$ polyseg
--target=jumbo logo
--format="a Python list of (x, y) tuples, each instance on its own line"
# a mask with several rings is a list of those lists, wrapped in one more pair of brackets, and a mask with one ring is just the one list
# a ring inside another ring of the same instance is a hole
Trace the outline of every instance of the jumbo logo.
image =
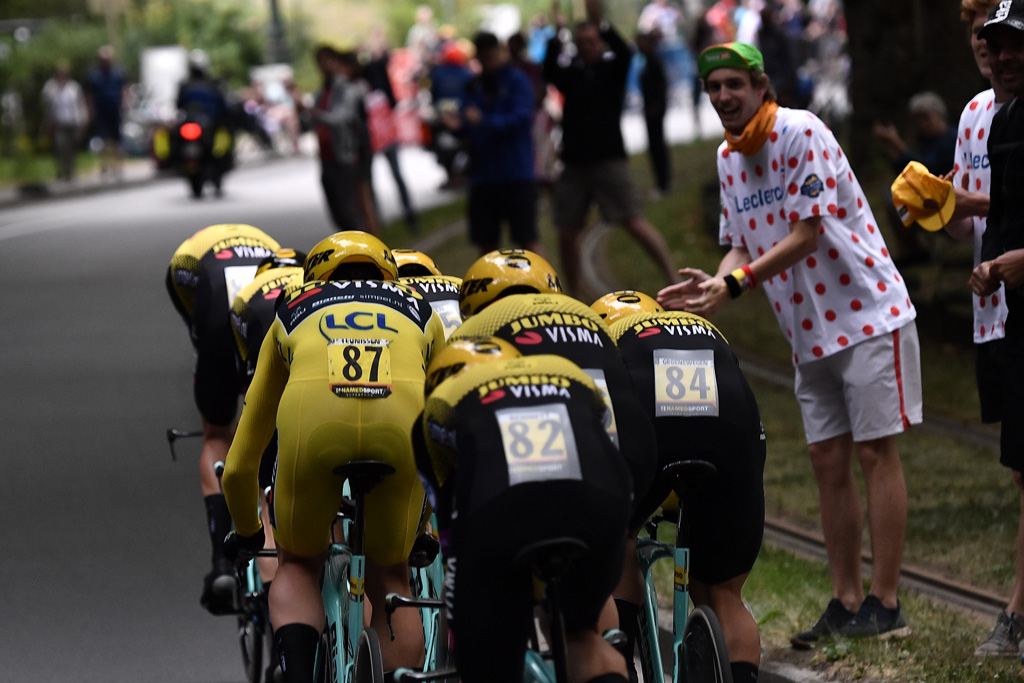
[[(517, 397), (542, 396), (557, 395), (569, 398), (568, 388), (571, 382), (568, 378), (551, 375), (537, 374), (525, 375), (512, 375), (491, 380), (484, 385), (478, 387), (478, 394), (482, 403), (495, 401), (506, 395), (504, 389), (511, 391)], [(501, 392), (501, 396), (497, 396), (485, 401), (490, 395)]]
[(304, 273), (307, 276), (319, 265), (327, 261), (334, 252), (334, 249), (330, 249), (313, 254), (308, 257), (304, 267)]
[(355, 330), (366, 331), (376, 329), (386, 330), (397, 334), (398, 330), (387, 326), (386, 314), (382, 312), (374, 313), (366, 311), (354, 311), (347, 314), (342, 318), (332, 313), (324, 315), (321, 321), (321, 332), (329, 339), (333, 339), (324, 330)]
[(515, 337), (514, 340), (517, 344), (530, 345), (535, 345), (539, 344), (543, 341), (543, 337), (536, 332), (529, 331)]
[(506, 396), (506, 392), (501, 389), (496, 389), (498, 390), (490, 391), (480, 398), (480, 403), (485, 405), (490, 404), (502, 399)]

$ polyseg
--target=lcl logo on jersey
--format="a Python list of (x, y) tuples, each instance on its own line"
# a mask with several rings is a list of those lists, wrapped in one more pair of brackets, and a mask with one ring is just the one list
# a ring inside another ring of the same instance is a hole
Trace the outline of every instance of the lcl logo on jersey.
[[(326, 314), (321, 321), (321, 331), (328, 330), (355, 330), (366, 331), (376, 329), (386, 330), (397, 334), (399, 330), (387, 326), (386, 314), (382, 312), (354, 311), (344, 315)], [(331, 339), (330, 335), (324, 332), (324, 336)]]

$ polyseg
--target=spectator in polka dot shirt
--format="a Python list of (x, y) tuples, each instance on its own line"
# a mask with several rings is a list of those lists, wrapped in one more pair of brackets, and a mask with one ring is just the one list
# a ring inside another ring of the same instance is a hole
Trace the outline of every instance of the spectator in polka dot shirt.
[[(682, 309), (708, 316), (746, 290), (762, 284), (782, 330), (792, 344), (796, 390), (819, 492), (821, 515), (833, 583), (833, 598), (818, 623), (792, 638), (794, 647), (810, 647), (838, 632), (846, 636), (901, 635), (908, 632), (897, 594), (906, 522), (907, 491), (895, 437), (922, 419), (919, 352), (914, 308), (845, 155), (829, 129), (810, 112), (778, 107), (758, 49), (741, 42), (707, 48), (698, 59), (699, 74), (727, 133), (717, 157), (722, 203), (719, 238), (730, 247), (714, 276), (689, 267), (679, 272), (690, 279), (662, 290), (657, 299), (668, 309)], [(852, 464), (855, 453), (864, 473), (874, 568), (870, 593), (864, 597), (860, 567), (862, 509)]]
[[(1001, 426), (1000, 462), (1011, 469), (1021, 498), (1022, 514), (1016, 547), (1017, 567), (1012, 597), (989, 635), (975, 651), (977, 656), (1017, 656), (1024, 633), (1024, 488), (1024, 425), (1012, 415), (1019, 415), (1024, 407), (1024, 294), (1024, 227), (1020, 194), (1022, 170), (1020, 151), (1024, 134), (1024, 120), (1021, 115), (1020, 97), (1024, 92), (1024, 1), (963, 0), (964, 16), (973, 8), (972, 43), (981, 71), (990, 75), (993, 89), (977, 95), (965, 109), (962, 120), (974, 121), (973, 136), (962, 130), (961, 142), (969, 152), (957, 157), (957, 171), (965, 180), (957, 184), (957, 210), (988, 217), (973, 217), (977, 265), (969, 281), (975, 296), (975, 335), (979, 390), (984, 421), (997, 421), (1005, 416)], [(951, 224), (947, 229), (964, 231), (962, 224)]]

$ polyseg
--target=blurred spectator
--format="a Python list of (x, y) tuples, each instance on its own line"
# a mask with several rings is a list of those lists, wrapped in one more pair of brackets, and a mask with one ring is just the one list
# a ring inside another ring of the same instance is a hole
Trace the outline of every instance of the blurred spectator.
[(544, 79), (541, 65), (529, 59), (526, 41), (520, 32), (509, 37), (507, 43), (511, 64), (523, 72), (529, 79), (533, 89), (533, 121), (532, 128), (534, 171), (536, 184), (553, 193), (557, 161), (557, 145), (555, 141), (556, 121), (546, 106), (548, 86)]
[(544, 76), (565, 96), (562, 157), (565, 167), (556, 187), (555, 222), (559, 230), (559, 243), (565, 283), (570, 294), (579, 295), (580, 270), (578, 237), (585, 226), (590, 203), (596, 201), (606, 223), (623, 225), (657, 263), (670, 283), (678, 280), (664, 238), (643, 216), (641, 203), (631, 179), (621, 132), (621, 116), (625, 95), (625, 84), (632, 58), (631, 50), (616, 30), (604, 20), (600, 0), (586, 0), (587, 20), (578, 24), (574, 32), (575, 51), (564, 48), (558, 36), (550, 41), (544, 64)]
[(86, 94), (95, 135), (102, 143), (100, 172), (103, 177), (110, 174), (118, 178), (122, 175), (121, 125), (122, 110), (125, 106), (127, 93), (125, 75), (121, 68), (114, 64), (115, 52), (113, 46), (105, 45), (98, 50), (98, 64), (89, 75)]
[(416, 23), (409, 29), (406, 39), (406, 47), (416, 52), (421, 62), (426, 63), (430, 61), (430, 57), (437, 46), (438, 42), (437, 29), (433, 21), (433, 10), (427, 5), (419, 5), (416, 10)]
[(763, 0), (742, 0), (742, 4), (736, 10), (734, 14), (734, 20), (736, 24), (736, 40), (750, 44), (755, 43), (762, 25), (761, 14), (764, 4)]
[(475, 76), (468, 66), (468, 58), (465, 52), (456, 42), (451, 41), (442, 48), (439, 63), (430, 68), (430, 88), (432, 105), (435, 119), (432, 123), (431, 136), (431, 148), (447, 175), (446, 187), (465, 185), (464, 173), (468, 157), (460, 139), (441, 123), (442, 117), (447, 114), (456, 114), (462, 108), (467, 86)]
[(470, 164), (468, 215), (470, 239), (483, 255), (499, 247), (501, 223), (507, 221), (512, 240), (519, 247), (540, 253), (537, 230), (537, 190), (534, 180), (532, 137), (534, 90), (526, 74), (511, 65), (507, 50), (492, 33), (481, 32), (473, 39), (482, 73), (468, 84), (461, 116), (454, 113), (442, 113), (442, 122), (451, 129), (461, 129), (469, 140)]
[(692, 69), (690, 54), (680, 35), (679, 28), (684, 16), (679, 9), (665, 0), (653, 0), (641, 10), (638, 21), (637, 30), (638, 34), (650, 34), (656, 30), (659, 36), (658, 47), (660, 57), (670, 91), (688, 77)]
[(356, 144), (356, 192), (357, 204), (367, 231), (375, 235), (379, 235), (380, 229), (372, 179), (372, 167), (373, 151), (369, 133), (368, 113), (366, 103), (369, 88), (363, 76), (362, 67), (355, 52), (350, 49), (338, 53), (339, 74), (346, 80), (346, 86), (349, 91), (347, 97), (355, 101), (356, 115), (350, 125)]
[[(950, 161), (955, 153), (957, 138), (957, 129), (949, 124), (946, 106), (940, 97), (934, 92), (922, 92), (911, 97), (908, 106), (918, 149), (909, 148), (892, 123), (875, 122), (872, 129), (874, 137), (881, 145), (890, 162), (893, 171), (897, 174), (911, 161), (917, 161), (925, 165), (932, 174), (942, 176), (950, 170)], [(920, 241), (917, 232), (904, 229), (891, 201), (886, 201), (887, 215), (896, 236), (900, 251), (899, 256), (893, 260), (900, 266), (927, 261), (929, 257), (927, 251)]]
[(547, 48), (547, 44), (554, 36), (556, 31), (555, 26), (549, 23), (545, 14), (541, 12), (534, 17), (528, 31), (528, 56), (530, 61), (537, 63), (543, 62)]
[(381, 153), (387, 161), (398, 191), (407, 228), (412, 233), (418, 232), (418, 219), (399, 164), (399, 148), (395, 110), (398, 103), (391, 82), (388, 71), (390, 57), (389, 50), (383, 30), (378, 28), (371, 31), (366, 44), (363, 62), (363, 76), (369, 89), (366, 99), (367, 119), (372, 151)]
[(799, 99), (797, 48), (794, 40), (782, 25), (782, 5), (776, 0), (768, 0), (761, 12), (761, 23), (757, 38), (757, 44), (765, 60), (765, 72), (769, 77), (777, 95), (777, 102), (782, 106), (792, 108), (804, 108), (808, 102)]
[(367, 228), (358, 207), (357, 192), (360, 141), (358, 132), (362, 93), (357, 87), (351, 87), (343, 72), (341, 53), (328, 46), (319, 46), (315, 52), (315, 59), (322, 76), (322, 88), (315, 96), (312, 108), (306, 108), (298, 91), (293, 89), (292, 94), (300, 115), (306, 114), (313, 124), (318, 138), (321, 167), (321, 181), (330, 216), (339, 230), (361, 230)]
[(66, 181), (73, 181), (75, 173), (76, 157), (81, 136), (88, 122), (88, 114), (83, 92), (79, 84), (71, 78), (68, 62), (62, 60), (57, 63), (54, 76), (45, 82), (41, 94), (45, 109), (44, 126), (50, 138), (57, 164), (57, 178)]
[(669, 153), (664, 134), (664, 118), (667, 110), (668, 96), (668, 82), (658, 49), (660, 33), (656, 28), (650, 32), (637, 34), (636, 44), (645, 61), (640, 76), (640, 86), (643, 97), (644, 116), (648, 138), (648, 151), (657, 186), (656, 194), (663, 195), (668, 193), (671, 173)]

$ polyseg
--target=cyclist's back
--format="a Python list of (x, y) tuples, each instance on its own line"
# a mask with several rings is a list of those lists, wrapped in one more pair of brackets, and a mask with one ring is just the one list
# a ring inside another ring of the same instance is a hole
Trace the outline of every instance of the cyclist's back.
[(432, 308), (438, 315), (443, 325), (446, 337), (449, 338), (462, 322), (459, 310), (459, 291), (462, 283), (461, 278), (445, 275), (402, 276), (399, 281), (416, 291), (429, 302)]
[(165, 284), (173, 305), (186, 324), (195, 354), (193, 394), (202, 419), (204, 441), (200, 461), (200, 479), (212, 548), (212, 570), (205, 576), (201, 603), (213, 613), (220, 614), (231, 610), (234, 574), (230, 565), (223, 557), (223, 539), (230, 529), (230, 518), (213, 468), (216, 461), (223, 460), (227, 453), (242, 384), (236, 371), (235, 346), (229, 314), (235, 297), (253, 278), (260, 262), (280, 247), (276, 241), (258, 228), (240, 224), (222, 224), (204, 228), (183, 242), (174, 253), (166, 274)]
[[(472, 366), (443, 381), (427, 398), (423, 423), (424, 448), (416, 455), (436, 511), (449, 571), (446, 589), (460, 677), (465, 682), (522, 682), (526, 641), (533, 623), (533, 587), (528, 567), (517, 564), (516, 555), (531, 544), (561, 537), (573, 537), (585, 541), (591, 554), (574, 562), (563, 582), (563, 610), (571, 644), (585, 641), (605, 645), (596, 631), (598, 618), (621, 574), (631, 490), (627, 471), (603, 428), (604, 402), (591, 379), (570, 361), (556, 356), (539, 355)], [(619, 654), (608, 646), (603, 654), (582, 665), (588, 679), (603, 673), (624, 671)], [(488, 344), (492, 341), (463, 340), (452, 344)]]

